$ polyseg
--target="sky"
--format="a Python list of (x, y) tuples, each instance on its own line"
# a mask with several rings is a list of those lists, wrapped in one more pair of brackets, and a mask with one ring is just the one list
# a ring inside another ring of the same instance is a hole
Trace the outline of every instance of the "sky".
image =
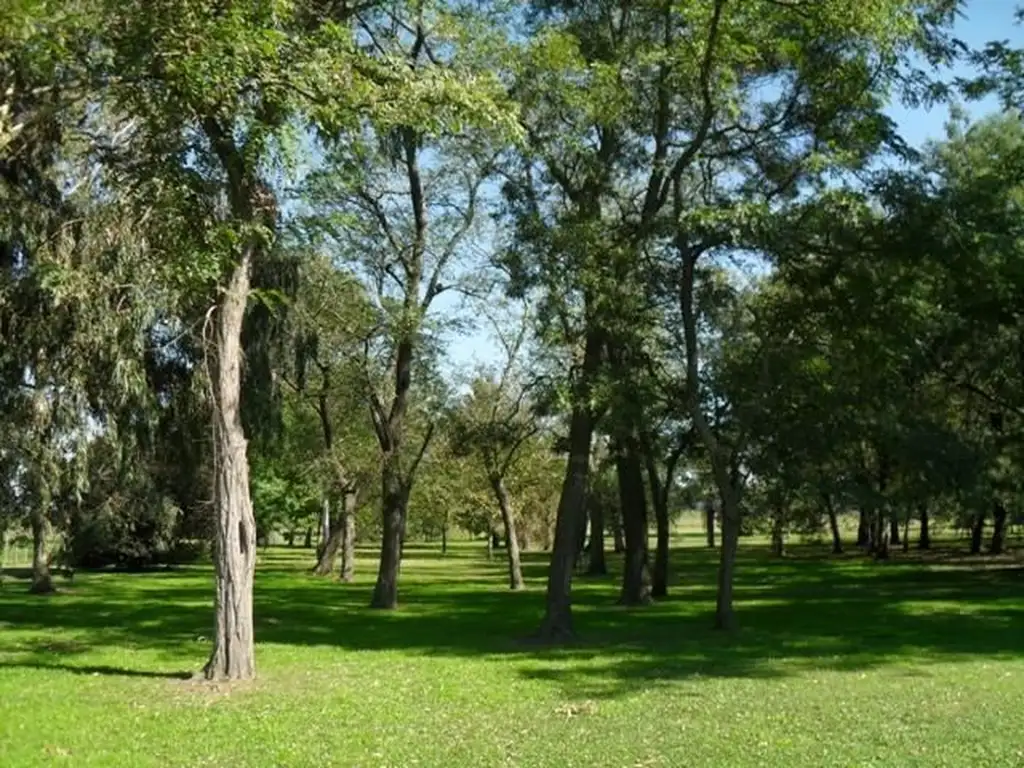
[[(1013, 47), (1024, 47), (1024, 27), (1015, 24), (1014, 12), (1019, 5), (1024, 6), (1024, 0), (968, 0), (953, 30), (954, 35), (972, 49), (979, 49), (992, 40), (1008, 41)], [(904, 140), (917, 148), (929, 140), (944, 138), (949, 113), (948, 107), (944, 105), (929, 109), (913, 109), (897, 103), (892, 105), (886, 110), (896, 123)], [(480, 332), (452, 340), (449, 351), (448, 364), (453, 371), (464, 371), (477, 363), (495, 364), (500, 358), (498, 347), (482, 328)], [(999, 109), (998, 102), (992, 97), (980, 101), (960, 104), (974, 120)], [(960, 76), (970, 76), (972, 70), (964, 63), (953, 68), (941, 71), (937, 74), (944, 79)]]

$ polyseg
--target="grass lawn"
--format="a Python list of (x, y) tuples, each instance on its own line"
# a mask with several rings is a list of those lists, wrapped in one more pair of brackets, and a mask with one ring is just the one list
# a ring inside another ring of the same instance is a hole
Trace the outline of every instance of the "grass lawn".
[(506, 592), (502, 560), (485, 561), (481, 546), (461, 545), (442, 558), (438, 552), (412, 546), (403, 567), (400, 611), (384, 613), (366, 610), (375, 569), (372, 551), (363, 552), (356, 584), (308, 576), (309, 552), (280, 550), (261, 553), (256, 585), (259, 680), (253, 684), (211, 687), (180, 679), (205, 661), (211, 617), (211, 572), (200, 567), (138, 575), (81, 573), (55, 597), (29, 597), (22, 583), (8, 578), (0, 592), (0, 767), (43, 766), (246, 766), (395, 766), (639, 767), (644, 766), (1024, 766), (1024, 571), (1012, 557), (982, 563), (951, 557), (876, 565), (854, 558), (827, 559), (818, 548), (775, 561), (762, 549), (743, 545), (737, 591), (741, 630), (732, 637), (710, 632), (715, 558), (691, 539), (674, 552), (676, 580), (670, 600), (637, 611), (615, 608), (616, 579), (577, 581), (577, 646), (547, 651), (520, 641), (537, 626), (543, 597), (544, 554), (528, 556), (526, 592)]

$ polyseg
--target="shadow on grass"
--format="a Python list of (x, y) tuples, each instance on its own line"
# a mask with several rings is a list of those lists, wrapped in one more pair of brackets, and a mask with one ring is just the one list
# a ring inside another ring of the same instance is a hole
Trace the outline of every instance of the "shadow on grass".
[[(687, 548), (674, 553), (676, 584), (669, 599), (642, 609), (614, 607), (618, 578), (579, 581), (573, 591), (578, 642), (549, 650), (521, 641), (537, 627), (543, 602), (544, 553), (530, 553), (524, 564), (530, 587), (519, 594), (503, 590), (504, 562), (461, 552), (447, 560), (410, 548), (403, 570), (402, 607), (393, 613), (367, 610), (374, 569), (366, 551), (359, 582), (349, 585), (307, 574), (308, 556), (279, 550), (261, 554), (256, 583), (256, 633), (260, 644), (335, 647), (358, 651), (393, 650), (460, 657), (501, 658), (511, 661), (510, 673), (560, 686), (567, 696), (603, 697), (620, 695), (680, 679), (783, 676), (809, 669), (863, 670), (892, 664), (1024, 655), (1024, 571), (1011, 560), (991, 560), (983, 569), (962, 564), (934, 567), (907, 560), (876, 564), (861, 559), (821, 557), (809, 549), (780, 560), (750, 546), (742, 551), (736, 589), (737, 609), (742, 628), (732, 635), (711, 631), (716, 552)], [(63, 669), (72, 673), (177, 678), (185, 675), (73, 664), (74, 654), (124, 647), (155, 650), (181, 666), (200, 665), (210, 632), (212, 587), (209, 570), (195, 567), (140, 575), (82, 574), (66, 592), (44, 601), (11, 589), (0, 592), (0, 668)], [(68, 632), (81, 647), (55, 645), (55, 639), (30, 646), (7, 629), (35, 633)]]

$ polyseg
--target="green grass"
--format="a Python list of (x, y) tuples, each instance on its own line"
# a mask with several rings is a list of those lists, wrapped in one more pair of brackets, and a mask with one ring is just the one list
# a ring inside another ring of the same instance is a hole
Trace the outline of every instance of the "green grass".
[(527, 561), (528, 590), (516, 595), (503, 590), (503, 562), (483, 560), (481, 548), (460, 545), (445, 558), (427, 548), (411, 548), (402, 571), (401, 610), (387, 614), (366, 610), (374, 571), (373, 552), (362, 552), (357, 583), (346, 585), (307, 576), (308, 552), (281, 550), (261, 554), (256, 586), (259, 680), (252, 684), (207, 686), (180, 679), (205, 661), (211, 617), (211, 573), (202, 567), (135, 575), (79, 573), (56, 597), (32, 598), (9, 577), (0, 591), (0, 767), (38, 766), (346, 766), (493, 766), (619, 768), (644, 766), (1017, 766), (1024, 764), (1024, 572), (1012, 557), (983, 563), (952, 557), (874, 564), (853, 557), (833, 559), (809, 548), (775, 561), (761, 548), (743, 545), (737, 592), (741, 630), (732, 637), (711, 632), (715, 555), (693, 545), (674, 551), (676, 579), (669, 601), (632, 611), (615, 607), (616, 579), (577, 581), (577, 645), (549, 651), (521, 641), (537, 626), (543, 597), (544, 555), (531, 555)]

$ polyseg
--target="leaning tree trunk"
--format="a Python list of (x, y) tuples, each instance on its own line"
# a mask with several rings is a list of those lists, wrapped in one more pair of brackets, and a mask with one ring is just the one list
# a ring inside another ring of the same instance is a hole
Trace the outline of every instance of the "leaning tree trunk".
[(251, 249), (247, 249), (234, 270), (218, 307), (213, 391), (214, 395), (214, 496), (216, 513), (214, 551), (216, 582), (214, 647), (203, 674), (207, 680), (233, 680), (250, 679), (255, 676), (253, 609), (253, 582), (256, 556), (255, 523), (250, 495), (246, 437), (243, 430), (240, 408), (242, 355), (241, 334), (250, 285)]
[(651, 585), (647, 554), (647, 509), (640, 458), (635, 439), (629, 436), (618, 445), (616, 459), (620, 501), (625, 530), (626, 548), (622, 585), (619, 602), (624, 605), (642, 605), (651, 601)]
[(47, 504), (43, 500), (32, 514), (31, 523), (33, 546), (32, 577), (29, 591), (33, 594), (48, 594), (55, 591), (50, 570), (49, 555), (47, 549), (48, 534), (50, 525), (45, 508)]
[(340, 521), (341, 537), (342, 544), (341, 549), (342, 560), (339, 574), (341, 581), (348, 583), (352, 581), (354, 577), (356, 530), (356, 519), (355, 514), (357, 502), (357, 494), (353, 491), (344, 494), (342, 498), (342, 513)]
[(587, 573), (592, 576), (602, 576), (607, 575), (607, 566), (605, 554), (605, 517), (602, 499), (591, 496), (586, 503), (589, 509), (590, 525), (589, 558)]
[(984, 536), (985, 520), (986, 515), (984, 511), (980, 511), (975, 516), (972, 522), (971, 530), (970, 553), (975, 555), (981, 553)]
[(837, 514), (830, 494), (824, 492), (823, 500), (829, 522), (833, 545), (832, 550), (833, 554), (842, 554), (843, 550), (841, 534)]
[(380, 609), (396, 609), (398, 604), (398, 583), (406, 518), (408, 495), (406, 488), (393, 464), (393, 458), (385, 462), (382, 474), (383, 498), (382, 502), (383, 530), (378, 575), (371, 601), (370, 607)]
[(507, 489), (501, 476), (494, 474), (489, 478), (499, 506), (504, 528), (508, 565), (510, 589), (515, 591), (523, 589), (523, 581), (519, 546), (515, 522)]
[(1007, 515), (1007, 511), (1004, 505), (999, 501), (995, 501), (993, 505), (994, 520), (993, 521), (993, 531), (990, 546), (990, 552), (993, 554), (1002, 554), (1005, 546), (1005, 538)]
[(922, 550), (929, 550), (931, 545), (930, 532), (930, 515), (927, 507), (924, 503), (919, 506), (919, 517), (920, 523), (918, 548)]
[(600, 335), (592, 331), (587, 334), (584, 358), (578, 390), (575, 394), (569, 429), (569, 455), (556, 516), (555, 533), (547, 584), (545, 614), (538, 632), (538, 638), (548, 642), (561, 641), (572, 637), (571, 587), (580, 530), (586, 526), (586, 510), (585, 506), (593, 431), (593, 418), (590, 408), (590, 387), (598, 369), (603, 345)]

